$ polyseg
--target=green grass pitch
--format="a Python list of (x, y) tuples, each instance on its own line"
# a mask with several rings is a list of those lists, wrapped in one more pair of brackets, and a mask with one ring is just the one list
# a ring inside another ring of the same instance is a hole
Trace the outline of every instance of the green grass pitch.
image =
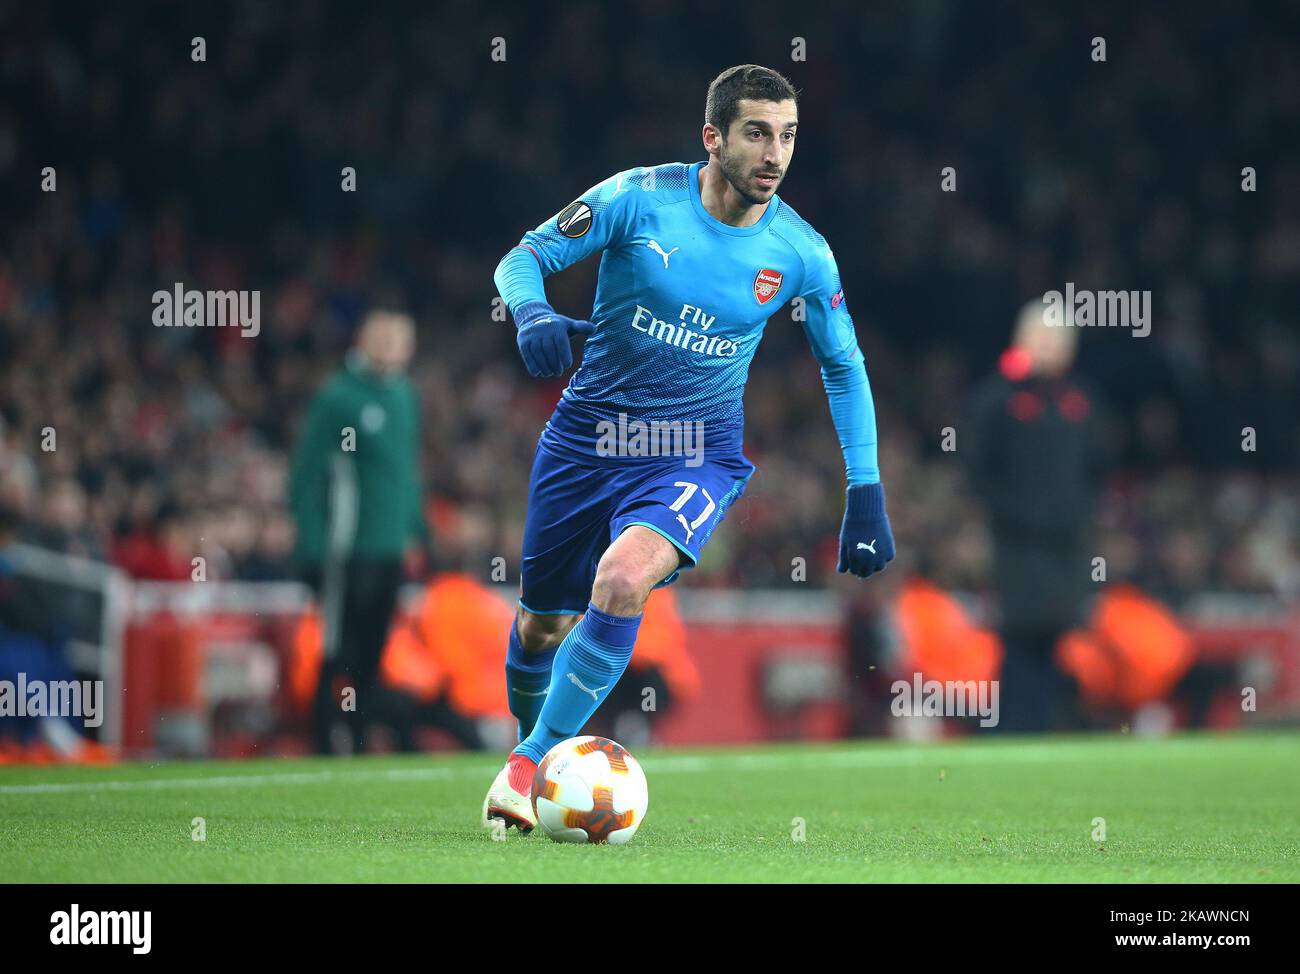
[[(654, 751), (639, 754), (650, 783), (650, 813), (633, 843), (624, 847), (557, 845), (538, 833), (495, 841), (476, 824), (480, 802), (501, 758), (469, 755), (131, 764), (105, 768), (0, 768), (0, 880), (10, 882), (499, 882), (679, 881), (694, 882), (1300, 882), (1300, 735), (1288, 732), (1144, 740), (1127, 736), (970, 740), (927, 745), (890, 742)], [(194, 818), (204, 819), (206, 840), (193, 841)]]

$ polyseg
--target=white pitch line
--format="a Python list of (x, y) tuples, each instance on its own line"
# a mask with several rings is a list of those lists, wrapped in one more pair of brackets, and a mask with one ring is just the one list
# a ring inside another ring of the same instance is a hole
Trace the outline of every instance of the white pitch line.
[[(715, 755), (671, 755), (647, 757), (643, 762), (651, 774), (706, 773), (722, 770), (771, 771), (790, 769), (896, 768), (900, 767), (1064, 763), (1081, 756), (1096, 757), (1094, 748), (1079, 749), (1070, 743), (1036, 743), (985, 750), (918, 745), (896, 750), (882, 749), (804, 753)], [(491, 767), (419, 767), (376, 770), (366, 768), (221, 776), (0, 785), (0, 795), (42, 794), (108, 791), (164, 790), (344, 783), (369, 780), (423, 782), (439, 780), (491, 777)], [(1192, 742), (1168, 741), (1163, 744), (1174, 753), (1193, 753), (1178, 745)], [(1115, 745), (1115, 757), (1123, 756), (1124, 744)]]

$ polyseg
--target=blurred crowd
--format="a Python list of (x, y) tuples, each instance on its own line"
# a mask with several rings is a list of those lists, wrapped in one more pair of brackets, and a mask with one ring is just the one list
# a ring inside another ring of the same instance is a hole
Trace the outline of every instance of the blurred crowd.
[[(593, 184), (634, 165), (698, 159), (705, 86), (722, 67), (748, 60), (785, 70), (803, 94), (800, 145), (781, 195), (834, 246), (876, 399), (883, 475), (902, 558), (943, 584), (976, 591), (990, 584), (989, 536), (955, 455), (941, 449), (945, 427), (960, 435), (969, 389), (994, 368), (1020, 304), (1050, 288), (1151, 289), (1151, 337), (1093, 328), (1082, 335), (1079, 368), (1107, 402), (1111, 470), (1094, 529), (1111, 571), (1173, 599), (1197, 590), (1300, 593), (1300, 147), (1300, 62), (1293, 56), (1300, 15), (1293, 6), (1198, 4), (1176, 14), (1107, 1), (1065, 15), (1041, 6), (909, 2), (817, 13), (769, 3), (713, 14), (688, 3), (566, 4), (560, 14), (525, 5), (353, 8), (306, 0), (279, 5), (0, 8), (0, 478), (0, 497), (26, 541), (120, 564), (139, 578), (189, 578), (193, 556), (206, 557), (208, 578), (292, 578), (293, 529), (285, 508), (287, 454), (304, 407), (371, 302), (399, 300), (416, 315), (420, 341), (412, 375), (422, 397), (428, 515), (443, 566), (487, 576), (497, 555), (516, 579), (528, 473), (537, 436), (563, 384), (529, 379), (517, 357), (511, 324), (494, 313), (493, 266), (520, 236)], [(769, 325), (747, 388), (747, 452), (760, 470), (710, 545), (691, 585), (788, 584), (797, 557), (814, 585), (833, 579), (844, 469), (819, 377), (800, 327), (783, 309)], [(261, 333), (153, 326), (151, 294), (174, 286), (261, 291)], [(548, 280), (551, 302), (571, 315), (590, 312), (595, 261)], [(941, 169), (954, 167), (956, 192), (940, 192)], [(341, 190), (343, 167), (355, 167), (356, 192)], [(54, 167), (57, 190), (41, 191), (44, 166)], [(1255, 451), (1242, 450), (1243, 426), (1256, 430)], [(192, 61), (193, 37), (204, 38), (206, 61)], [(805, 41), (806, 61), (790, 61), (794, 38)], [(1106, 61), (1093, 60), (1096, 36), (1106, 38)], [(1249, 165), (1258, 189), (1241, 189)]]

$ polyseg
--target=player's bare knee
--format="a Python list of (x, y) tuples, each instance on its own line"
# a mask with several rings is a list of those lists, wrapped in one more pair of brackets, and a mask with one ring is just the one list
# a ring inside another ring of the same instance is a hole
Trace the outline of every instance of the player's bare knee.
[(555, 614), (543, 615), (530, 612), (520, 607), (517, 613), (516, 625), (521, 645), (526, 652), (533, 653), (541, 652), (557, 647), (580, 617), (576, 614)]
[(629, 559), (604, 559), (600, 564), (593, 587), (592, 604), (602, 611), (615, 615), (635, 615), (640, 613), (651, 590), (660, 579), (648, 577), (644, 566), (636, 565)]

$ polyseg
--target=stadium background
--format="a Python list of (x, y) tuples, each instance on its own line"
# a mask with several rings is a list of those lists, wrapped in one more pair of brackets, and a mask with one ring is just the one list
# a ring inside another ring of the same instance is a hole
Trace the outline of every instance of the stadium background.
[[(400, 295), (421, 331), (413, 376), (424, 403), (423, 475), (438, 564), (487, 582), (496, 556), (516, 582), (529, 457), (562, 383), (526, 377), (508, 323), (492, 320), (492, 268), (521, 233), (606, 176), (633, 165), (699, 158), (704, 87), (723, 66), (751, 60), (785, 71), (802, 93), (801, 141), (782, 194), (835, 248), (869, 368), (900, 560), (865, 586), (833, 573), (844, 470), (815, 366), (800, 328), (780, 312), (757, 353), (747, 394), (747, 452), (760, 471), (680, 593), (693, 657), (712, 696), (709, 708), (665, 717), (663, 740), (711, 740), (882, 731), (888, 675), (871, 670), (897, 641), (890, 613), (902, 581), (919, 572), (979, 611), (994, 582), (984, 518), (939, 430), (962, 423), (964, 396), (994, 366), (1021, 303), (1068, 280), (1154, 292), (1151, 337), (1097, 330), (1082, 334), (1079, 369), (1106, 393), (1112, 466), (1091, 535), (1114, 581), (1132, 581), (1183, 615), (1203, 657), (1226, 668), (1218, 724), (1242, 722), (1235, 695), (1244, 681), (1263, 685), (1263, 717), (1296, 714), (1300, 369), (1300, 154), (1296, 8), (1190, 3), (1173, 13), (1105, 2), (1080, 11), (993, 4), (900, 3), (821, 12), (765, 3), (713, 11), (691, 4), (367, 8), (307, 1), (280, 5), (0, 8), (0, 214), (0, 491), (9, 539), (113, 566), (135, 581), (187, 583), (195, 555), (207, 564), (202, 596), (110, 579), (63, 588), (72, 562), (16, 570), (49, 591), (52, 635), (83, 673), (110, 666), (138, 692), (122, 729), (128, 749), (244, 753), (254, 746), (291, 748), (301, 733), (284, 708), (284, 648), (292, 643), (292, 526), (285, 509), (285, 471), (298, 419), (371, 301)], [(262, 334), (152, 327), (150, 294), (172, 285), (262, 292)], [(553, 304), (577, 316), (590, 310), (595, 261), (547, 281)], [(820, 672), (759, 670), (774, 659), (823, 660)], [(116, 590), (121, 639), (105, 637), (108, 592)], [(1262, 429), (1256, 453), (1240, 450), (1244, 425)], [(958, 192), (938, 192), (942, 167), (956, 167)], [(42, 166), (57, 168), (57, 192), (40, 192)], [(342, 167), (356, 167), (358, 192), (340, 191)], [(1259, 191), (1241, 192), (1242, 167), (1258, 171)], [(1092, 37), (1107, 38), (1107, 62), (1090, 60)], [(787, 714), (772, 700), (789, 688), (799, 705)], [(192, 37), (206, 39), (207, 61), (190, 60)], [(789, 59), (795, 37), (806, 39), (807, 61)], [(792, 582), (791, 559), (802, 557), (808, 581)], [(44, 428), (58, 430), (57, 450), (40, 449)], [(506, 38), (505, 61), (490, 58), (493, 37)]]

